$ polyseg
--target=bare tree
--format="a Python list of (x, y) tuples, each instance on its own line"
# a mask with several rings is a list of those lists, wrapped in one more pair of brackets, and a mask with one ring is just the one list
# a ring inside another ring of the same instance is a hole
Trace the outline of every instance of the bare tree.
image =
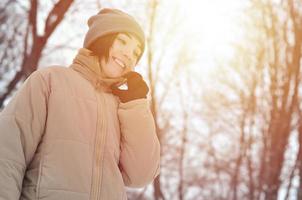
[[(54, 4), (43, 23), (38, 23), (39, 19), (39, 0), (31, 0), (20, 6), (18, 2), (7, 1), (7, 4), (11, 3), (15, 8), (20, 7), (24, 9), (23, 12), (18, 11), (20, 14), (16, 16), (10, 11), (8, 6), (2, 8), (4, 11), (6, 18), (17, 17), (17, 21), (11, 24), (11, 20), (6, 20), (6, 24), (1, 25), (4, 27), (8, 25), (7, 22), (14, 27), (11, 40), (5, 38), (7, 44), (2, 46), (4, 51), (2, 59), (8, 59), (6, 66), (3, 64), (4, 71), (8, 70), (12, 70), (10, 66), (10, 62), (16, 63), (20, 66), (14, 68), (15, 74), (13, 78), (9, 80), (4, 91), (0, 97), (0, 107), (2, 107), (5, 100), (15, 88), (18, 82), (27, 77), (34, 71), (36, 70), (43, 50), (48, 40), (54, 31), (56, 29), (63, 19), (65, 14), (73, 2), (73, 0), (60, 0), (55, 3)], [(17, 48), (21, 50), (16, 52), (9, 58), (7, 56), (8, 52), (12, 51)], [(39, 33), (39, 29), (41, 25), (44, 27), (43, 33)], [(19, 25), (25, 25), (20, 32)], [(12, 45), (13, 41), (19, 41), (19, 43)], [(20, 63), (13, 61), (18, 58)], [(22, 24), (25, 18), (26, 25)], [(2, 72), (2, 79), (4, 74), (6, 72)], [(15, 40), (18, 36), (18, 40)]]
[(300, 82), (301, 39), (302, 35), (301, 28), (301, 1), (286, 1), (252, 0), (248, 11), (252, 25), (248, 28), (249, 35), (246, 42), (237, 46), (238, 50), (236, 59), (225, 68), (229, 69), (220, 80), (220, 85), (213, 91), (217, 101), (208, 101), (209, 108), (216, 109), (208, 112), (217, 112), (214, 116), (223, 115), (219, 110), (227, 111), (229, 120), (224, 120), (223, 116), (217, 117), (219, 125), (233, 128), (223, 130), (226, 135), (231, 134), (238, 139), (233, 141), (233, 145), (238, 147), (234, 154), (227, 159), (220, 159), (220, 163), (227, 161), (229, 167), (222, 168), (226, 174), (230, 174), (229, 195), (221, 198), (236, 199), (277, 199), (279, 190), (284, 182), (291, 182), (292, 176), (288, 176), (288, 167), (285, 154), (288, 149), (290, 136), (297, 128), (296, 121)]

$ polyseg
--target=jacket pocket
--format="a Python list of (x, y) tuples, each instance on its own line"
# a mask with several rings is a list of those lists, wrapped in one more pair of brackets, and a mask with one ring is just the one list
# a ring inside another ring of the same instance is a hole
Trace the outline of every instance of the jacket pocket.
[[(67, 196), (73, 193), (88, 193), (90, 189), (92, 166), (92, 157), (90, 151), (90, 147), (88, 144), (79, 142), (74, 140), (69, 140), (55, 139), (53, 140), (49, 140), (47, 146), (44, 150), (43, 159), (41, 165), (39, 182), (38, 195), (39, 199), (49, 199), (51, 196), (51, 199), (61, 199), (57, 195), (65, 193)], [(72, 199), (67, 197), (63, 199)]]

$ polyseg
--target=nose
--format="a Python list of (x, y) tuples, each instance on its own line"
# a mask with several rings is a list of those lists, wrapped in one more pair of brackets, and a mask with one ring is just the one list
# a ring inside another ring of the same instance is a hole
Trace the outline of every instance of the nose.
[(128, 51), (127, 50), (123, 52), (123, 56), (127, 59), (128, 62), (129, 60), (130, 62), (131, 58)]
[(124, 48), (122, 52), (123, 56), (129, 60), (130, 62), (131, 58), (131, 50), (128, 48)]

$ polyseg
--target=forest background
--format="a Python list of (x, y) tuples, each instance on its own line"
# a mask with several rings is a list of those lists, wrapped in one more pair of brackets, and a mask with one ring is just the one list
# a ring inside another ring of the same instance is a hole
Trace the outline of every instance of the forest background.
[(39, 68), (55, 65), (69, 66), (82, 44), (84, 36), (88, 29), (87, 19), (104, 7), (111, 7), (121, 9), (133, 15), (143, 27), (147, 37), (147, 49), (136, 71), (142, 73), (150, 88), (149, 96), (158, 134), (161, 144), (161, 173), (153, 183), (142, 189), (127, 189), (128, 199), (133, 200), (152, 199), (156, 200), (171, 199), (187, 200), (206, 199), (216, 200), (225, 199), (268, 199), (302, 199), (302, 97), (301, 66), (302, 26), (302, 1), (298, 0), (188, 0), (184, 1), (178, 0), (51, 0), (47, 1), (35, 0), (1, 0), (0, 5), (0, 108), (5, 107), (18, 88), (31, 73)]

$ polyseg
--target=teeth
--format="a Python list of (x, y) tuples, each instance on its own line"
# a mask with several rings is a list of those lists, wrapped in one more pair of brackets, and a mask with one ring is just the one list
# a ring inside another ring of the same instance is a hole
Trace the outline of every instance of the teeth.
[(125, 67), (124, 63), (120, 60), (116, 58), (114, 58), (115, 62), (121, 66), (122, 68), (126, 68)]

